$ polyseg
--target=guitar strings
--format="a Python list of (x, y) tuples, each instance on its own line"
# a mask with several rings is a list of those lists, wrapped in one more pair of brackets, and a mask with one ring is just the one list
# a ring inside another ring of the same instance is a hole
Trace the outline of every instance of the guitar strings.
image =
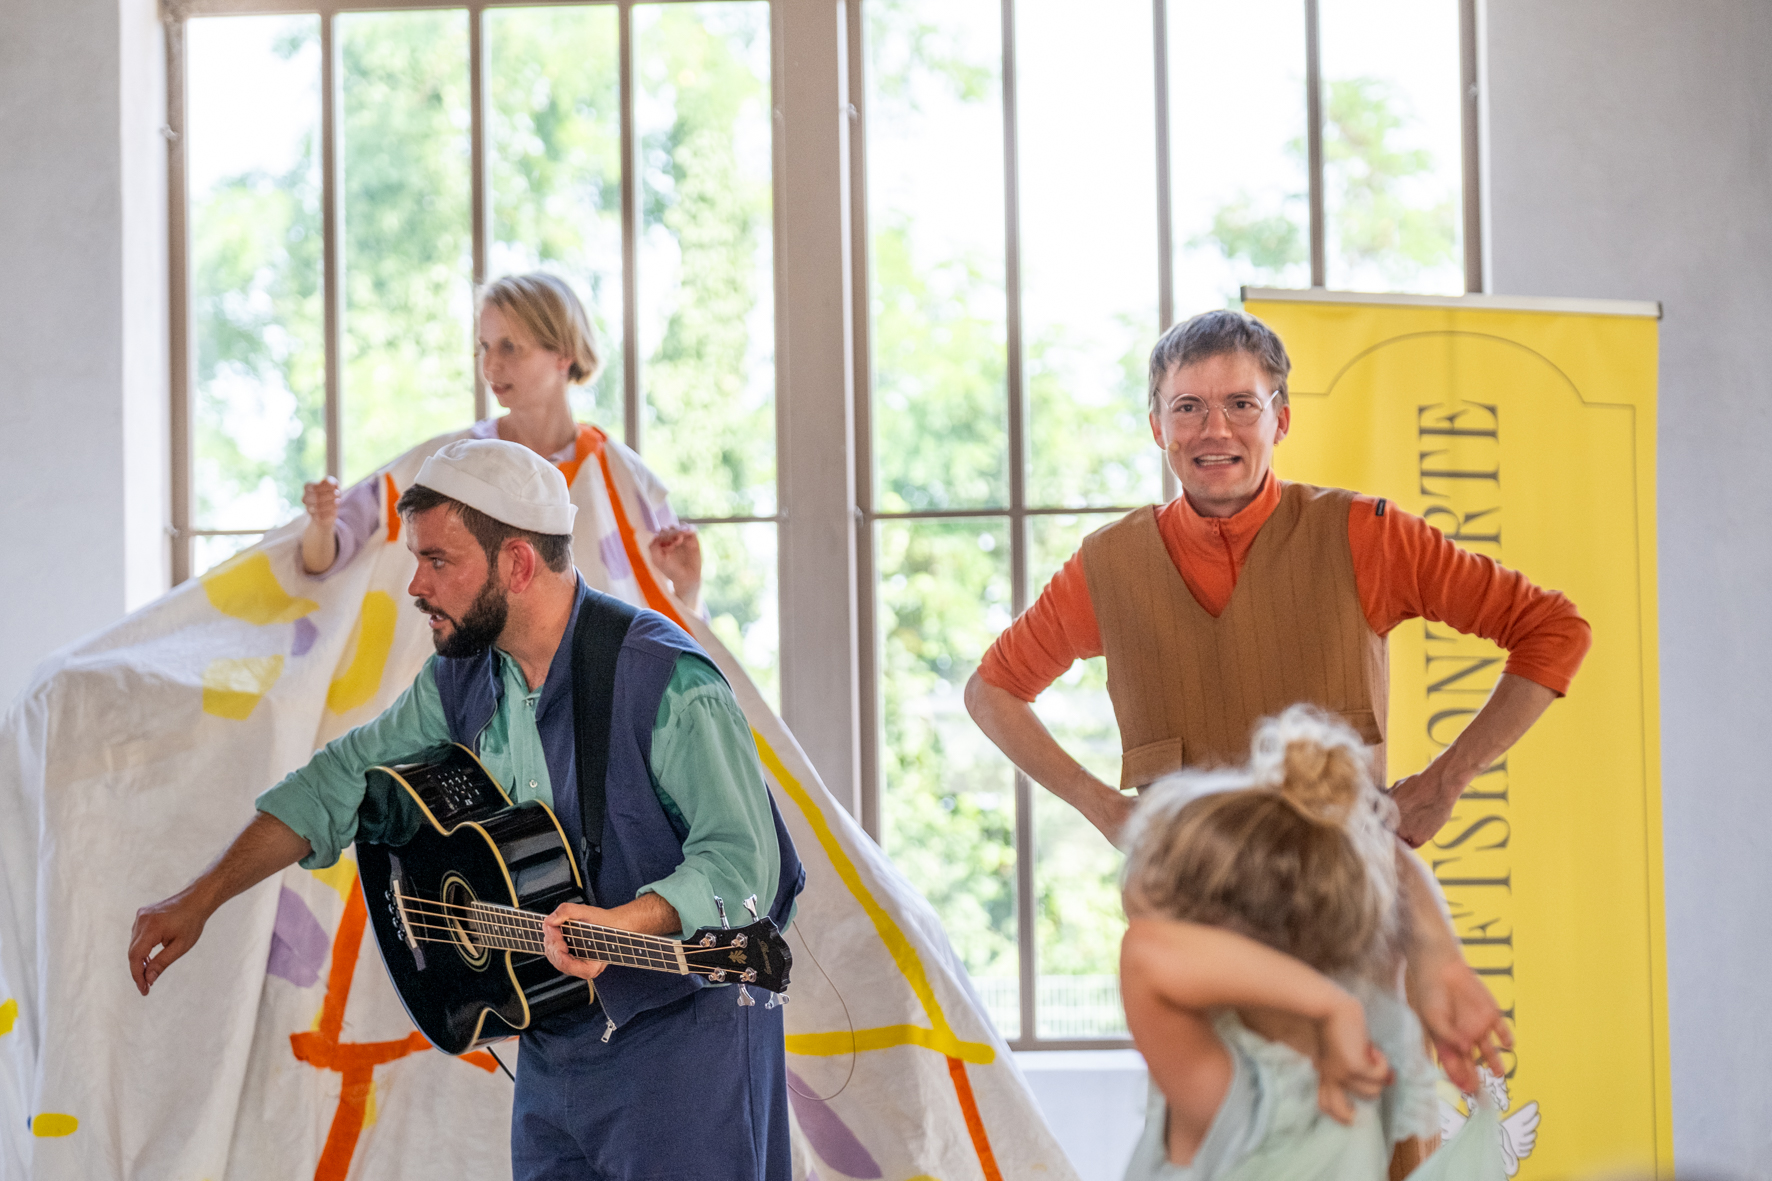
[[(545, 954), (542, 941), (526, 934), (488, 925), (476, 930), (476, 920), (430, 914), (418, 911), (417, 918), (443, 918), (441, 923), (406, 922), (404, 926), (410, 931), (442, 931), (451, 933), (449, 937), (427, 940), (435, 942), (456, 942), (462, 934), (472, 941), (478, 939), (491, 946), (494, 940), (515, 946), (498, 946), (496, 950), (526, 951), (535, 954)], [(571, 947), (575, 954), (582, 949), (592, 952), (587, 956), (580, 956), (628, 966), (654, 966), (674, 970), (679, 966), (674, 956), (666, 956), (653, 952), (618, 947), (596, 948), (581, 941)]]
[[(461, 945), (458, 938), (448, 935), (414, 935), (415, 941), (422, 943)], [(703, 976), (711, 979), (715, 973), (722, 970), (707, 967), (689, 968), (686, 972), (677, 973), (683, 974)], [(619, 966), (642, 967), (647, 965), (633, 964), (620, 964), (616, 961), (605, 961), (603, 962), (615, 963)], [(515, 949), (499, 948), (493, 950), (517, 950)]]
[[(408, 913), (427, 913), (432, 917), (455, 917), (438, 913), (444, 911), (464, 911), (480, 921), (513, 926), (525, 925), (539, 927), (545, 917), (533, 912), (486, 902), (459, 903), (411, 895), (400, 895)], [(660, 936), (628, 931), (589, 923), (582, 920), (566, 920), (563, 926), (579, 932), (588, 932), (605, 939), (632, 941), (635, 948), (650, 944), (662, 954), (672, 957), (680, 946), (686, 955), (724, 953), (730, 947), (699, 947)], [(507, 916), (521, 922), (507, 922)]]
[[(430, 924), (409, 924), (408, 929), (415, 941), (461, 946), (463, 933), (472, 938), (477, 932), (468, 931), (464, 932), (453, 926), (441, 926)], [(653, 961), (633, 963), (624, 963), (620, 960), (610, 959), (604, 961), (622, 966), (641, 967), (653, 967), (675, 971), (679, 966), (673, 962)], [(530, 943), (520, 947), (494, 947), (488, 942), (488, 950), (528, 951), (534, 954), (543, 954), (540, 946)], [(718, 969), (703, 965), (688, 967), (686, 974), (707, 975), (723, 970), (731, 973), (732, 969)], [(419, 933), (441, 931), (445, 934)], [(585, 958), (603, 958), (597, 956)]]
[[(409, 930), (448, 931), (445, 937), (425, 937), (424, 941), (459, 943), (462, 936), (483, 941), (491, 948), (494, 940), (514, 946), (499, 946), (494, 949), (545, 955), (545, 946), (520, 925), (502, 921), (500, 916), (513, 913), (532, 917), (530, 912), (490, 908), (484, 905), (445, 903), (406, 897)], [(569, 920), (566, 935), (570, 951), (578, 958), (595, 959), (618, 965), (672, 971), (680, 969), (674, 951), (680, 944), (659, 937), (641, 936), (642, 942), (627, 946), (606, 939), (602, 947), (591, 942), (584, 932), (594, 932), (597, 938), (617, 930)], [(681, 966), (692, 975), (724, 970), (738, 975), (743, 969), (686, 963)], [(730, 951), (730, 947), (682, 947), (686, 954), (717, 954)], [(441, 919), (441, 923), (410, 922), (411, 917)], [(463, 915), (449, 914), (450, 910), (466, 911)], [(620, 938), (634, 933), (620, 932)]]

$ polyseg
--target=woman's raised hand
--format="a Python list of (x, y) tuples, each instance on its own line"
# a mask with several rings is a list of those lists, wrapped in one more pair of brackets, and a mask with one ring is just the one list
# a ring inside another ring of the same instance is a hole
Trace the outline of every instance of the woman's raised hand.
[(702, 556), (699, 538), (693, 525), (677, 524), (659, 531), (650, 542), (649, 552), (653, 562), (662, 574), (671, 581), (673, 592), (692, 610), (700, 610), (699, 598), (702, 580)]
[(304, 568), (311, 576), (326, 573), (335, 561), (338, 547), (335, 531), (340, 494), (339, 483), (335, 477), (328, 476), (319, 481), (303, 485), (303, 505), (309, 519), (302, 535), (301, 550)]

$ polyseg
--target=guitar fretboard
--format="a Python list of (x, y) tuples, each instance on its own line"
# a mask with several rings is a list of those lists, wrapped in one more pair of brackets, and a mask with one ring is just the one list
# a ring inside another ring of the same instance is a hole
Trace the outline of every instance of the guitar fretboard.
[[(569, 921), (561, 928), (568, 950), (576, 957), (632, 967), (683, 974), (688, 971), (675, 941), (663, 937), (639, 934), (577, 921)], [(535, 913), (477, 901), (464, 909), (458, 921), (475, 941), (490, 948), (538, 954), (543, 953), (543, 918)]]

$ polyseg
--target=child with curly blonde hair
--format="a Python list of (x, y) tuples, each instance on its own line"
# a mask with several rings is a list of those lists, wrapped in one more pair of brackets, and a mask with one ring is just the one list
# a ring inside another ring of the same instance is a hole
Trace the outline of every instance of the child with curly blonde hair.
[[(1152, 1086), (1146, 1129), (1127, 1171), (1127, 1181), (1207, 1181), (1267, 1178), (1379, 1181), (1387, 1176), (1394, 1144), (1437, 1135), (1436, 1070), (1427, 1057), (1421, 1025), (1402, 996), (1403, 949), (1408, 938), (1408, 909), (1400, 898), (1395, 808), (1369, 777), (1367, 750), (1347, 726), (1307, 706), (1296, 706), (1259, 727), (1246, 768), (1174, 775), (1144, 793), (1129, 825), (1124, 894), (1130, 924), (1122, 946), (1121, 985), (1130, 1031), (1148, 1063)], [(1410, 1175), (1417, 1178), (1495, 1179), (1504, 1177), (1493, 1112), (1480, 1106), (1461, 1132)]]

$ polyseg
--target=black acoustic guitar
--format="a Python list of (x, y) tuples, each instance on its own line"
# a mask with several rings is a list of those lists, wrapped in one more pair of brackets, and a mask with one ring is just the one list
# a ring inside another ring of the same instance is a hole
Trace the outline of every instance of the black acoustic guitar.
[[(556, 970), (543, 955), (543, 918), (561, 903), (584, 901), (580, 869), (554, 813), (541, 802), (513, 803), (472, 752), (458, 744), (425, 751), (408, 762), (371, 769), (366, 807), (390, 812), (366, 816), (370, 829), (400, 838), (390, 843), (358, 842), (359, 878), (380, 952), (400, 999), (417, 1027), (436, 1048), (457, 1055), (523, 1030), (538, 1019), (591, 1002), (595, 985)], [(576, 957), (786, 992), (792, 954), (772, 921), (765, 917), (741, 929), (704, 928), (686, 942), (578, 922), (565, 924), (565, 940)]]

